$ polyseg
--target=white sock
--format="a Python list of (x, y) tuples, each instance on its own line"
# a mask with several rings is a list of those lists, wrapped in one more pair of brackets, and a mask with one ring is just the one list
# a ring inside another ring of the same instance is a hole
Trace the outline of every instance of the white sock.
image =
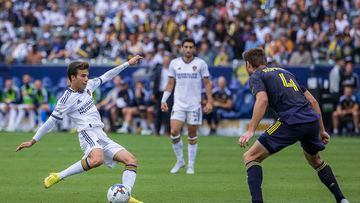
[(15, 126), (16, 118), (17, 117), (16, 114), (16, 110), (14, 108), (10, 107), (9, 115), (8, 124), (7, 128), (10, 130), (15, 130)]
[(25, 115), (25, 110), (23, 109), (19, 109), (18, 114), (16, 118), (15, 125), (13, 126), (17, 129), (19, 129), (21, 123)]
[(75, 163), (66, 169), (60, 172), (59, 175), (61, 179), (63, 179), (69, 176), (84, 172), (85, 170), (83, 166), (84, 163), (85, 165), (86, 170), (90, 170), (89, 163), (85, 163), (88, 162), (87, 159), (83, 159), (79, 161)]
[(197, 152), (198, 145), (197, 143), (195, 144), (188, 144), (188, 166), (193, 167), (194, 167), (195, 160)]
[(35, 122), (36, 117), (35, 116), (35, 112), (32, 110), (30, 110), (29, 113), (29, 122), (30, 130), (33, 130), (35, 128), (36, 120)]
[(122, 127), (124, 129), (128, 129), (129, 125), (125, 120)]
[(5, 117), (1, 111), (0, 112), (0, 128), (1, 130), (4, 126), (5, 122)]
[(128, 188), (130, 193), (135, 183), (136, 178), (136, 174), (137, 166), (132, 164), (129, 164), (125, 166), (125, 169), (122, 176), (122, 184)]
[(178, 162), (185, 160), (183, 158), (183, 143), (181, 139), (180, 140), (178, 143), (174, 144), (172, 144), (173, 149), (176, 156)]

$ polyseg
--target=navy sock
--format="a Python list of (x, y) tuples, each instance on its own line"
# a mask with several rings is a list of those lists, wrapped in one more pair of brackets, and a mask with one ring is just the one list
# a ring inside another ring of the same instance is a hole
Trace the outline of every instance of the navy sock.
[(341, 200), (341, 199), (345, 198), (341, 191), (336, 179), (333, 173), (331, 168), (327, 163), (323, 161), (323, 163), (319, 165), (316, 169), (316, 170), (318, 173), (318, 175), (323, 184), (327, 187), (334, 196), (335, 197), (337, 202), (340, 202)]
[(248, 178), (248, 184), (252, 198), (252, 203), (263, 203), (262, 192), (261, 186), (263, 177), (262, 176), (262, 168), (259, 162), (253, 161), (246, 163), (246, 165)]

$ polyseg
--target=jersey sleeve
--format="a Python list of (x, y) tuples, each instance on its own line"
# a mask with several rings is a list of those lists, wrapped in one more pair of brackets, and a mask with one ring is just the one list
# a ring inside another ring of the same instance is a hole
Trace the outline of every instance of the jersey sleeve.
[(170, 63), (169, 68), (169, 72), (168, 76), (171, 77), (175, 78), (176, 75), (175, 68), (174, 60), (173, 59)]
[(102, 84), (102, 79), (99, 77), (96, 78), (94, 78), (88, 81), (87, 86), (87, 90), (88, 88), (91, 92), (96, 91), (94, 90)]
[(262, 79), (261, 78), (260, 74), (258, 72), (260, 71), (258, 71), (251, 75), (251, 76), (249, 80), (249, 83), (251, 91), (254, 96), (259, 92), (264, 91), (266, 92), (266, 88), (264, 83)]
[(51, 116), (58, 120), (62, 120), (64, 115), (70, 110), (73, 105), (72, 99), (71, 96), (72, 92), (68, 91), (66, 91), (63, 96), (59, 99), (55, 107), (53, 112), (52, 112)]
[(201, 70), (200, 74), (201, 72), (201, 77), (203, 78), (210, 77), (210, 74), (208, 68), (208, 64), (207, 66), (206, 62), (203, 61), (202, 64), (200, 72)]

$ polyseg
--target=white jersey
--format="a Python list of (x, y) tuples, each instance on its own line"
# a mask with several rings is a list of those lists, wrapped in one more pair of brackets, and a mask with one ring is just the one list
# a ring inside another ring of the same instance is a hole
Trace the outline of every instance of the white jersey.
[(185, 111), (192, 111), (201, 107), (202, 79), (210, 76), (206, 62), (198, 57), (194, 57), (192, 61), (188, 63), (184, 62), (182, 58), (178, 56), (178, 58), (172, 60), (169, 67), (169, 77), (175, 78), (176, 84), (175, 82), (174, 103), (173, 110), (178, 111), (178, 110)]
[(51, 115), (53, 117), (59, 120), (62, 120), (64, 115), (68, 115), (71, 120), (75, 125), (78, 132), (91, 128), (98, 127), (103, 128), (104, 124), (102, 123), (100, 115), (93, 101), (92, 94), (97, 87), (103, 82), (100, 78), (95, 78), (88, 81), (87, 85), (84, 91), (80, 92), (76, 92), (70, 88), (65, 91), (63, 95), (58, 101), (54, 110)]

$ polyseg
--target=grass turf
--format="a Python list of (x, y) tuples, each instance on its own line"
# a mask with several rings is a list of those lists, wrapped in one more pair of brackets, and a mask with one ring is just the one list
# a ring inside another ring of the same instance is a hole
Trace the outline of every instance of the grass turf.
[[(246, 174), (241, 159), (244, 149), (240, 149), (237, 144), (237, 138), (219, 137), (200, 137), (199, 147), (194, 176), (186, 175), (183, 168), (179, 174), (170, 174), (169, 171), (175, 161), (169, 139), (165, 137), (142, 136), (135, 136), (111, 134), (110, 137), (125, 147), (135, 155), (139, 161), (138, 174), (133, 194), (137, 198), (147, 203), (169, 202), (173, 203), (182, 202), (191, 203), (250, 202), (250, 197), (246, 180)], [(41, 141), (31, 148), (15, 153), (16, 146), (22, 142), (31, 138), (32, 134), (24, 133), (2, 133), (0, 135), (0, 202), (45, 202), (70, 202), (74, 203), (81, 202), (93, 203), (106, 202), (106, 196), (107, 190), (112, 184), (121, 182), (122, 164), (111, 170), (104, 166), (79, 175), (72, 176), (47, 190), (43, 188), (42, 180), (52, 171), (59, 171), (69, 166), (80, 159), (82, 155), (76, 134), (54, 133), (45, 136)], [(300, 146), (296, 144), (267, 159), (263, 164), (264, 177), (263, 186), (263, 193), (265, 201), (274, 203), (285, 202), (312, 202), (335, 202), (331, 194), (319, 180), (316, 173), (305, 163)], [(360, 138), (334, 138), (322, 155), (325, 160), (331, 165), (344, 193), (351, 202), (360, 202), (360, 177), (359, 172)], [(188, 151), (183, 151), (186, 158)]]

